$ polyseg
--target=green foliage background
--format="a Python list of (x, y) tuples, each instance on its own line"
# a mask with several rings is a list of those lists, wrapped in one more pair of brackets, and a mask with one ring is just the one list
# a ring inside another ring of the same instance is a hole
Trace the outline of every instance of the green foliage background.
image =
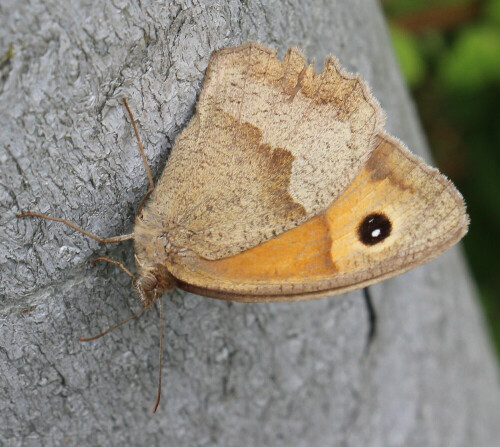
[(441, 171), (451, 178), (465, 197), (471, 219), (469, 234), (463, 240), (469, 264), (477, 281), (481, 299), (500, 360), (500, 0), (384, 0), (383, 5), (390, 23), (394, 46), (403, 72), (412, 91), (424, 125), (434, 157)]

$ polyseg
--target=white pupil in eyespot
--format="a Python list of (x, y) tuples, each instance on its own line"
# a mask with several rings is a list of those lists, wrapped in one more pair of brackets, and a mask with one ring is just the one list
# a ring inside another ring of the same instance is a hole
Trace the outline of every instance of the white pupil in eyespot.
[(380, 236), (381, 232), (381, 230), (380, 229), (376, 229), (372, 231), (371, 236), (374, 238), (376, 238)]

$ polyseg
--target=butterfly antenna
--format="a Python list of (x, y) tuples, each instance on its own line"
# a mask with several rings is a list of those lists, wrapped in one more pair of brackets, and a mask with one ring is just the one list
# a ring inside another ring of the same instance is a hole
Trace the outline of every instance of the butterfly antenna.
[(146, 309), (145, 307), (140, 310), (140, 311), (117, 324), (116, 324), (105, 331), (97, 335), (91, 337), (85, 338), (82, 337), (78, 340), (82, 342), (95, 340), (107, 334), (117, 328), (125, 324), (131, 320), (141, 315)]
[(163, 340), (163, 323), (162, 310), (161, 299), (158, 299), (159, 317), (160, 338), (159, 357), (159, 373), (158, 386), (156, 402), (153, 411), (155, 413), (159, 404), (161, 395), (161, 390), (162, 368), (162, 362)]

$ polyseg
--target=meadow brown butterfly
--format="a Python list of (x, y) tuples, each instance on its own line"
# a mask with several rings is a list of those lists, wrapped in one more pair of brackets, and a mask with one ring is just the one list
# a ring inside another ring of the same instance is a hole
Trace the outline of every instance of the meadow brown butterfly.
[[(227, 300), (253, 302), (305, 300), (338, 294), (364, 287), (399, 274), (436, 257), (461, 239), (467, 231), (468, 219), (462, 197), (449, 180), (408, 151), (401, 142), (384, 132), (384, 113), (361, 78), (343, 71), (334, 57), (327, 58), (322, 73), (317, 74), (298, 49), (290, 48), (282, 60), (278, 60), (275, 51), (255, 42), (248, 42), (240, 46), (220, 50), (212, 54), (194, 116), (176, 141), (161, 177), (155, 187), (145, 162), (151, 187), (139, 208), (133, 234), (110, 238), (99, 238), (64, 220), (30, 212), (18, 217), (36, 216), (63, 222), (103, 243), (134, 239), (137, 273), (133, 274), (122, 264), (104, 257), (96, 258), (116, 263), (131, 277), (143, 305), (141, 313), (161, 297), (164, 292), (177, 287), (198, 294)], [(126, 102), (137, 136), (137, 128)], [(144, 150), (137, 137), (144, 162)]]

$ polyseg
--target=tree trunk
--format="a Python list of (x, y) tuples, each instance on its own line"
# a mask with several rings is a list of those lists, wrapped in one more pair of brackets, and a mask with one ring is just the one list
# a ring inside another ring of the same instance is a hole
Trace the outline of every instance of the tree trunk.
[(175, 137), (191, 118), (211, 51), (254, 39), (284, 52), (291, 45), (302, 47), (320, 72), (325, 55), (336, 54), (345, 68), (363, 74), (387, 113), (388, 130), (406, 142), (412, 151), (426, 157), (426, 143), (394, 58), (378, 2), (371, 0), (292, 0), (285, 2), (184, 0), (160, 2), (123, 0), (112, 2), (3, 0), (0, 9), (0, 50), (4, 55), (0, 67), (1, 164), (0, 179), (0, 295), (0, 445), (94, 445), (241, 446), (493, 446), (500, 438), (500, 393), (498, 369), (486, 337), (474, 290), (459, 249), (453, 249), (431, 263), (371, 288), (377, 318), (376, 337), (368, 344), (369, 320), (362, 292), (309, 302), (273, 304), (233, 304), (175, 291), (163, 297), (165, 319), (162, 402), (156, 415), (151, 414), (157, 387), (159, 338), (157, 309), (93, 342), (80, 343), (78, 337), (96, 334), (140, 308), (127, 276), (114, 266), (102, 262), (93, 270), (89, 260), (101, 254), (134, 266), (132, 243), (104, 246), (60, 224), (36, 219), (17, 221), (15, 213), (30, 209), (69, 219), (96, 235), (109, 236), (131, 232), (136, 208), (147, 189), (147, 178), (120, 98), (127, 97), (136, 118), (154, 174), (159, 176)]

